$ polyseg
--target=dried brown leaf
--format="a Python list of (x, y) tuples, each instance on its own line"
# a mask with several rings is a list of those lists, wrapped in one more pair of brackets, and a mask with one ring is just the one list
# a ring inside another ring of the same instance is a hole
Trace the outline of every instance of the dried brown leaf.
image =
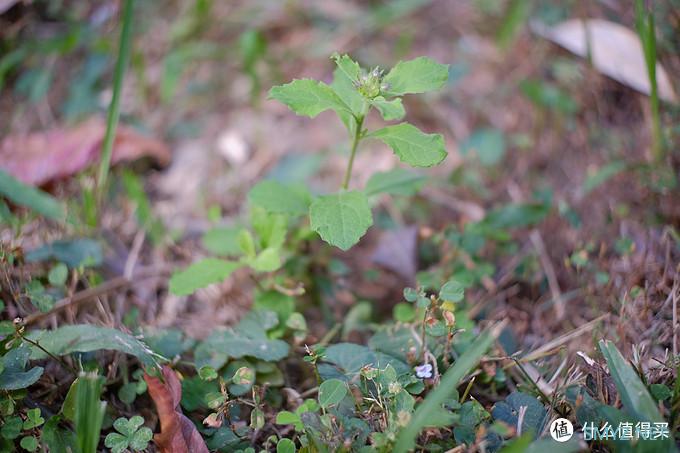
[[(102, 119), (95, 117), (68, 129), (60, 128), (26, 134), (9, 135), (0, 141), (0, 167), (24, 183), (39, 186), (56, 179), (67, 177), (77, 173), (88, 166), (99, 162), (106, 126)], [(124, 161), (129, 161), (148, 156), (154, 158), (161, 166), (170, 162), (170, 152), (164, 143), (140, 134), (130, 127), (120, 126), (117, 131), (112, 153), (112, 164)]]
[(160, 422), (161, 432), (154, 435), (154, 440), (161, 453), (208, 453), (208, 450), (200, 434), (192, 422), (182, 414), (179, 405), (181, 398), (181, 384), (176, 374), (171, 368), (164, 366), (162, 370), (164, 382), (158, 378), (145, 374), (144, 378), (148, 387), (148, 391), (156, 406)]
[[(642, 46), (638, 35), (632, 30), (619, 24), (600, 19), (571, 19), (553, 26), (548, 27), (539, 23), (533, 23), (532, 28), (535, 33), (582, 57), (586, 57), (590, 48), (593, 66), (602, 73), (644, 94), (650, 95), (650, 83), (646, 67)], [(656, 70), (659, 97), (669, 102), (678, 102), (667, 72), (661, 65), (657, 63)]]

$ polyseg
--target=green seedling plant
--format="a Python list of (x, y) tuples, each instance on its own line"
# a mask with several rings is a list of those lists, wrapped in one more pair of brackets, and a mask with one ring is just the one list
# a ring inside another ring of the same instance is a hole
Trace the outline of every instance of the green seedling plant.
[[(356, 154), (362, 141), (366, 139), (377, 139), (389, 146), (402, 162), (414, 167), (430, 167), (441, 163), (447, 155), (442, 134), (426, 134), (410, 123), (404, 122), (370, 131), (364, 127), (369, 112), (376, 109), (385, 121), (399, 121), (406, 115), (401, 96), (436, 90), (444, 86), (448, 79), (448, 65), (440, 64), (425, 56), (400, 62), (387, 73), (377, 67), (368, 72), (348, 56), (335, 53), (332, 57), (337, 66), (332, 84), (309, 79), (298, 79), (284, 85), (272, 87), (269, 97), (283, 103), (297, 114), (313, 118), (323, 111), (333, 110), (344, 124), (350, 137), (350, 152), (340, 189), (335, 193), (314, 197), (309, 205), (308, 212), (311, 227), (324, 241), (345, 251), (357, 243), (373, 223), (368, 197), (365, 191), (349, 189)], [(282, 197), (281, 193), (272, 193), (270, 197)]]
[[(441, 163), (447, 155), (442, 134), (426, 134), (406, 121), (369, 131), (364, 126), (369, 113), (375, 109), (385, 121), (400, 121), (405, 115), (402, 97), (407, 94), (425, 93), (443, 87), (448, 79), (448, 65), (440, 64), (425, 56), (400, 62), (386, 74), (378, 68), (368, 71), (362, 68), (347, 55), (334, 54), (332, 58), (337, 66), (332, 84), (309, 79), (301, 79), (270, 89), (270, 97), (283, 103), (297, 114), (313, 118), (324, 111), (333, 109), (347, 129), (350, 141), (350, 152), (340, 189), (332, 194), (313, 196), (305, 185), (285, 184), (268, 178), (255, 185), (249, 192), (250, 222), (244, 226), (212, 229), (203, 239), (204, 247), (215, 254), (229, 259), (210, 257), (197, 261), (187, 268), (174, 274), (170, 281), (170, 291), (177, 295), (188, 295), (203, 287), (222, 281), (238, 269), (245, 267), (257, 274), (268, 274), (279, 270), (284, 265), (286, 252), (295, 249), (297, 243), (317, 233), (325, 242), (346, 251), (357, 243), (374, 222), (368, 198), (380, 194), (411, 195), (417, 191), (424, 181), (421, 176), (400, 168), (372, 175), (364, 190), (349, 190), (355, 158), (361, 142), (370, 138), (382, 141), (390, 147), (401, 161), (413, 167), (429, 167)], [(309, 217), (309, 227), (298, 228), (295, 235), (290, 235), (289, 226), (304, 216)]]

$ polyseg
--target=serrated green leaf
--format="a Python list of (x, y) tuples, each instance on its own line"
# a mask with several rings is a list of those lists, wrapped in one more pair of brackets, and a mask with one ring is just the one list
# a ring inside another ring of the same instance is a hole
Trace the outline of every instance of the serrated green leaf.
[(286, 105), (298, 115), (306, 116), (313, 118), (325, 110), (332, 109), (338, 112), (347, 112), (351, 113), (351, 109), (338, 95), (332, 88), (324, 83), (309, 79), (297, 79), (287, 84), (273, 87), (269, 93), (269, 98), (278, 100)]
[(346, 395), (348, 391), (347, 386), (344, 382), (338, 379), (330, 379), (323, 382), (319, 387), (318, 398), (320, 406), (324, 408), (338, 404)]
[(366, 195), (362, 192), (354, 191), (349, 191), (318, 197), (312, 204), (310, 208), (310, 218), (311, 228), (319, 234), (323, 240), (343, 250), (347, 250), (358, 242), (372, 224), (373, 220)]
[(371, 105), (377, 108), (384, 120), (388, 121), (399, 120), (405, 116), (405, 110), (401, 98), (397, 98), (388, 101), (384, 97), (380, 96), (370, 100)]
[(423, 93), (441, 88), (448, 81), (448, 65), (440, 64), (428, 57), (420, 57), (415, 59), (407, 61), (400, 61), (385, 77), (383, 82), (388, 84), (387, 94), (395, 96), (413, 93)]
[(235, 256), (241, 253), (238, 243), (238, 234), (241, 228), (235, 227), (216, 227), (206, 232), (202, 239), (203, 248), (215, 254), (222, 256)]
[(408, 123), (403, 123), (386, 127), (373, 132), (366, 136), (381, 140), (391, 148), (399, 158), (403, 162), (416, 167), (428, 167), (439, 164), (447, 155), (445, 148), (443, 136), (439, 134), (428, 134), (424, 133), (414, 126)]
[(233, 272), (242, 266), (238, 263), (212, 258), (207, 258), (194, 263), (187, 268), (181, 271), (175, 272), (172, 276), (169, 283), (169, 289), (172, 294), (180, 296), (184, 295), (188, 295), (199, 289), (224, 280)]
[(27, 185), (15, 178), (5, 171), (0, 169), (0, 195), (4, 196), (15, 204), (27, 207), (48, 218), (59, 221), (64, 221), (66, 216), (64, 208), (59, 201), (43, 191)]
[(359, 64), (353, 60), (346, 54), (341, 55), (336, 52), (330, 57), (332, 58), (336, 64), (338, 69), (340, 69), (345, 76), (351, 81), (357, 81), (361, 73), (361, 68)]
[(365, 191), (368, 196), (372, 196), (381, 193), (387, 193), (393, 195), (411, 196), (418, 192), (425, 182), (425, 177), (415, 172), (400, 168), (396, 168), (390, 171), (374, 173), (368, 180)]
[(330, 86), (342, 100), (350, 109), (352, 113), (345, 111), (338, 112), (339, 117), (348, 130), (350, 135), (354, 135), (356, 127), (356, 122), (353, 116), (360, 116), (364, 108), (365, 102), (364, 98), (357, 90), (353, 80), (352, 81), (340, 67), (335, 69), (333, 81)]
[(266, 210), (273, 213), (280, 213), (294, 215), (305, 215), (308, 211), (310, 200), (310, 196), (308, 192), (302, 188), (294, 188), (274, 180), (263, 180), (258, 183), (252, 188), (248, 194), (250, 202), (260, 206)]

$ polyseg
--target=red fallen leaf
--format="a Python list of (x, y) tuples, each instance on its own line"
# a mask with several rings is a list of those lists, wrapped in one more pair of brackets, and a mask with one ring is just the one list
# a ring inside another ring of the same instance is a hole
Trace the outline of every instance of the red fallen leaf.
[(154, 440), (161, 453), (209, 453), (207, 447), (193, 423), (181, 413), (179, 406), (181, 398), (181, 385), (176, 373), (170, 368), (164, 365), (162, 372), (165, 383), (156, 377), (145, 374), (144, 378), (148, 387), (148, 391), (156, 406), (160, 421), (161, 432), (154, 435)]
[[(27, 134), (10, 135), (0, 141), (0, 168), (27, 184), (40, 186), (50, 181), (73, 175), (88, 166), (99, 162), (106, 126), (102, 118), (94, 117), (68, 129), (59, 128)], [(146, 156), (154, 157), (162, 166), (170, 162), (170, 151), (164, 143), (140, 134), (130, 127), (119, 126), (117, 132), (112, 151), (112, 164), (122, 161), (130, 161)]]

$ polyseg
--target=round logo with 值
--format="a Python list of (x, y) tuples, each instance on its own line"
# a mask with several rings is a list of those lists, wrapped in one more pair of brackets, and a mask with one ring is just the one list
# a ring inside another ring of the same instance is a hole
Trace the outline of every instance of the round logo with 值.
[(571, 439), (573, 435), (574, 428), (572, 423), (568, 419), (562, 418), (558, 418), (551, 423), (550, 428), (550, 434), (553, 439), (558, 442), (565, 442)]

